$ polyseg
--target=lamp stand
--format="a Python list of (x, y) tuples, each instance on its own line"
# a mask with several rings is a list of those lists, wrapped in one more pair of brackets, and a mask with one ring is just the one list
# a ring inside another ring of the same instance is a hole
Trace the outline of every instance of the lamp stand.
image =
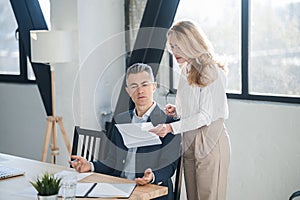
[(51, 64), (50, 66), (51, 74), (51, 84), (52, 104), (52, 116), (48, 116), (47, 118), (46, 135), (45, 133), (44, 144), (42, 154), (42, 158), (41, 160), (46, 163), (47, 153), (51, 137), (50, 136), (52, 135), (51, 159), (51, 163), (56, 163), (56, 156), (59, 155), (59, 149), (56, 142), (57, 137), (56, 128), (56, 124), (58, 124), (66, 146), (70, 156), (71, 154), (71, 147), (70, 142), (68, 138), (68, 136), (63, 124), (62, 117), (58, 116), (55, 116), (55, 106), (54, 99), (55, 101), (54, 94), (54, 68)]

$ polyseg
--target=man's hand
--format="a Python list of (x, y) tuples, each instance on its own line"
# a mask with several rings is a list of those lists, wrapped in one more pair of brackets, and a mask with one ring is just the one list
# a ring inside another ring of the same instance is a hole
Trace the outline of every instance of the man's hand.
[(91, 166), (90, 162), (89, 162), (84, 158), (80, 156), (72, 155), (71, 158), (75, 160), (71, 161), (69, 161), (70, 164), (76, 171), (81, 172), (90, 172), (91, 170)]
[(135, 181), (138, 185), (145, 185), (149, 183), (153, 180), (154, 176), (154, 175), (151, 169), (149, 168), (145, 170), (144, 175), (142, 178), (136, 178)]
[(153, 132), (154, 133), (160, 137), (165, 137), (168, 133), (173, 132), (173, 130), (170, 124), (161, 124), (157, 125), (157, 126), (153, 128), (148, 130), (149, 132)]

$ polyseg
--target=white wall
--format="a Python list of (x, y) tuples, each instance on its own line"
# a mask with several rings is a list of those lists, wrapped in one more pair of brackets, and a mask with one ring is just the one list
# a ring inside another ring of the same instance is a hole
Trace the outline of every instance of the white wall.
[(44, 137), (46, 130), (46, 113), (36, 85), (24, 85), (18, 84), (0, 83), (0, 152), (7, 153), (40, 160)]
[[(80, 116), (77, 116), (76, 121), (80, 120), (79, 124), (85, 127), (97, 129), (104, 129), (104, 121), (108, 120), (109, 115), (105, 116), (100, 113), (110, 113), (114, 108), (115, 104), (114, 100), (119, 96), (119, 81), (122, 81), (122, 76), (125, 71), (125, 40), (124, 29), (125, 25), (124, 10), (124, 6), (123, 1), (117, 0), (104, 1), (94, 0), (88, 0), (89, 4), (85, 1), (78, 1), (78, 16), (79, 52), (79, 62), (80, 68), (78, 72), (78, 76), (76, 82), (77, 85), (75, 90), (79, 89), (81, 105), (79, 109), (75, 107), (74, 112), (81, 112)], [(113, 23), (107, 19), (113, 19)]]
[(226, 122), (231, 139), (232, 149), (232, 154), (230, 167), (228, 196), (230, 200), (266, 200), (276, 200), (287, 199), (292, 192), (300, 189), (300, 147), (299, 143), (300, 139), (300, 125), (299, 121), (300, 111), (300, 104), (296, 105), (273, 103), (229, 100), (230, 118)]
[[(56, 77), (55, 77), (57, 88), (56, 92), (57, 106), (57, 110), (64, 118), (65, 126), (68, 127), (69, 137), (72, 138), (74, 124), (92, 129), (104, 129), (104, 125), (100, 123), (104, 120), (100, 112), (110, 112), (113, 106), (111, 102), (112, 96), (119, 96), (118, 91), (113, 90), (115, 85), (112, 83), (117, 83), (125, 69), (125, 59), (124, 55), (125, 43), (125, 38), (123, 33), (124, 25), (124, 5), (118, 0), (103, 1), (95, 0), (84, 1), (64, 0), (51, 0), (51, 19), (52, 29), (61, 29), (73, 32), (73, 49), (74, 58), (71, 63), (61, 64), (56, 67)], [(64, 154), (58, 158), (58, 163), (63, 164), (68, 159), (68, 155)], [(64, 146), (63, 141), (58, 139), (59, 146)], [(110, 23), (108, 19), (113, 19), (115, 23)], [(68, 12), (65, 11), (68, 7)]]
[[(55, 73), (56, 89), (56, 108), (57, 114), (63, 116), (65, 126), (71, 140), (74, 124), (92, 128), (102, 128), (101, 122), (104, 117), (99, 114), (103, 111), (109, 112), (113, 106), (114, 95), (118, 96), (118, 80), (123, 75), (124, 59), (123, 55), (124, 49), (124, 40), (122, 32), (124, 27), (123, 1), (117, 0), (104, 1), (94, 0), (85, 1), (65, 0), (52, 0), (52, 29), (65, 29), (73, 31), (74, 59), (71, 63), (57, 65)], [(229, 178), (228, 195), (228, 200), (276, 200), (287, 199), (291, 192), (300, 188), (300, 153), (299, 136), (300, 125), (298, 118), (300, 114), (300, 105), (230, 100), (229, 104), (230, 110), (230, 117), (226, 122), (231, 139), (232, 147), (232, 153)], [(38, 90), (36, 85), (29, 85), (0, 83), (0, 152), (7, 153), (40, 160), (43, 140), (46, 128), (46, 116)], [(67, 165), (68, 156), (62, 141), (62, 137), (58, 134), (58, 143), (61, 148), (61, 154), (58, 160), (59, 164)], [(103, 78), (102, 74), (110, 74), (109, 79)]]

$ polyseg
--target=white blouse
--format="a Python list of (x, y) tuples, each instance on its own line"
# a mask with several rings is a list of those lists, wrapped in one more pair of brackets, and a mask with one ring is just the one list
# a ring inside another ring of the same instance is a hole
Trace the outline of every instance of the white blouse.
[(171, 123), (172, 128), (174, 134), (185, 132), (199, 128), (206, 125), (210, 125), (210, 123), (216, 120), (221, 118), (226, 119), (228, 118), (228, 107), (226, 93), (226, 76), (222, 69), (217, 67), (218, 71), (218, 75), (217, 79), (206, 87), (192, 86), (188, 84), (187, 77), (187, 66), (182, 66), (181, 74), (176, 97), (176, 109), (177, 113), (180, 117), (180, 121), (175, 122)]

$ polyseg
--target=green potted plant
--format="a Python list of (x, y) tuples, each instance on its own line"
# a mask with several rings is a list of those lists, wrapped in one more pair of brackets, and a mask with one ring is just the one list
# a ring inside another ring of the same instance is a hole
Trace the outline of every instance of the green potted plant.
[(41, 200), (56, 200), (58, 195), (59, 190), (61, 186), (61, 178), (55, 178), (53, 174), (50, 174), (47, 172), (42, 175), (43, 176), (38, 177), (35, 181), (32, 181), (30, 182), (33, 187), (37, 190), (38, 194), (38, 199)]

